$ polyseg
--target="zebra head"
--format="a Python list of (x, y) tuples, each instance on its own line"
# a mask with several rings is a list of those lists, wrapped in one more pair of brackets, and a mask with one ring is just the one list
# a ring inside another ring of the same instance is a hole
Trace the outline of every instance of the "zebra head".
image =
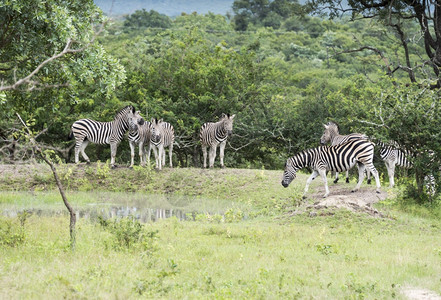
[(232, 115), (228, 114), (222, 114), (221, 121), (223, 125), (223, 130), (228, 134), (226, 135), (231, 136), (233, 131), (233, 120), (235, 116), (235, 114)]
[(285, 166), (285, 168), (283, 176), (281, 183), (285, 188), (289, 186), (289, 185), (296, 177), (296, 173), (299, 168), (296, 166), (295, 161), (291, 158), (290, 158), (286, 161)]
[(338, 135), (339, 133), (338, 125), (332, 122), (328, 122), (327, 124), (323, 124), (323, 125), (325, 129), (320, 139), (320, 144), (322, 145), (326, 145), (327, 143), (331, 143), (334, 136)]
[(141, 116), (139, 111), (134, 112), (134, 114), (132, 111), (127, 114), (128, 122), (130, 131), (137, 131), (138, 129), (138, 125), (142, 125), (144, 124), (144, 120)]
[(155, 118), (152, 118), (151, 121), (151, 129), (150, 131), (151, 135), (150, 139), (153, 143), (158, 144), (159, 144), (162, 138), (162, 129), (161, 131), (162, 123), (162, 119), (159, 120)]

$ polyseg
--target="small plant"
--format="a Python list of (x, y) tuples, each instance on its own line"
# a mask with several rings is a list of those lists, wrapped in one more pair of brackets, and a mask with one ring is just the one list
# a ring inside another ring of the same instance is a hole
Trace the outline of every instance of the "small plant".
[(0, 245), (12, 247), (16, 247), (24, 243), (25, 239), (25, 234), (24, 225), (25, 219), (20, 220), (21, 226), (9, 220), (0, 219)]
[(316, 250), (319, 252), (324, 255), (328, 255), (332, 253), (335, 253), (335, 250), (333, 246), (331, 245), (317, 244), (319, 245), (315, 245)]
[(108, 177), (110, 173), (110, 168), (108, 163), (101, 163), (98, 159), (96, 169), (96, 174), (99, 179), (104, 179)]
[(98, 221), (101, 227), (111, 232), (114, 238), (114, 243), (113, 245), (116, 250), (136, 248), (136, 247), (140, 247), (147, 250), (151, 250), (154, 248), (153, 241), (156, 239), (158, 231), (146, 231), (143, 224), (142, 224), (136, 219), (132, 216), (112, 220), (106, 220), (99, 216)]
[(226, 224), (227, 223), (238, 222), (242, 220), (244, 216), (243, 217), (243, 213), (240, 209), (236, 208), (230, 208), (225, 212), (225, 216), (224, 216)]

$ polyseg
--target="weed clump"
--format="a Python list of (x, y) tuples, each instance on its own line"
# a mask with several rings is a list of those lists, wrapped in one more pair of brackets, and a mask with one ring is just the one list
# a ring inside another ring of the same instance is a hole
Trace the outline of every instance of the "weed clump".
[(151, 251), (155, 250), (155, 241), (158, 236), (158, 230), (154, 231), (148, 231), (145, 227), (145, 225), (140, 223), (137, 219), (132, 216), (116, 219), (105, 219), (99, 216), (99, 222), (100, 226), (111, 234), (113, 238), (112, 241), (112, 248), (116, 250), (140, 249)]
[(19, 222), (15, 222), (14, 220), (9, 220), (0, 218), (0, 245), (4, 246), (15, 247), (19, 246), (25, 242), (25, 224), (28, 217), (29, 213), (25, 211), (25, 212), (18, 214), (18, 218), (17, 218)]

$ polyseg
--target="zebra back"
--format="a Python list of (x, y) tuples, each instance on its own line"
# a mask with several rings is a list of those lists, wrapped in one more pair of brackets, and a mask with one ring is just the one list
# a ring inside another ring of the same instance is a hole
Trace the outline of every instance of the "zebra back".
[(410, 160), (411, 153), (409, 150), (399, 149), (396, 142), (393, 142), (393, 147), (392, 145), (388, 145), (378, 140), (377, 145), (379, 146), (380, 150), (380, 158), (389, 163), (393, 163), (401, 167), (407, 168), (408, 169), (412, 167), (412, 163)]
[(349, 169), (358, 161), (364, 164), (367, 163), (372, 163), (374, 151), (374, 144), (366, 140), (361, 139), (357, 140), (351, 140), (342, 144), (331, 146), (321, 146), (303, 151), (289, 159), (289, 165), (294, 169), (298, 170), (307, 167), (311, 167), (314, 169), (325, 169), (331, 171), (341, 172)]
[(94, 143), (101, 144), (109, 144), (121, 142), (129, 127), (128, 116), (131, 113), (135, 113), (135, 109), (133, 106), (129, 105), (120, 110), (115, 116), (113, 121), (109, 122), (102, 122), (89, 119), (83, 119), (75, 121), (72, 126), (71, 130), (78, 144), (87, 139), (88, 140)]
[(227, 137), (232, 134), (233, 126), (233, 120), (235, 116), (234, 114), (230, 116), (229, 114), (223, 114), (219, 121), (215, 123), (209, 122), (203, 124), (200, 131), (200, 138), (201, 144), (207, 146), (211, 146), (219, 144), (226, 141)]
[(164, 147), (167, 147), (173, 144), (175, 139), (174, 130), (173, 126), (170, 123), (166, 122), (162, 122), (159, 124), (161, 124), (163, 131), (163, 139)]
[(352, 140), (365, 139), (369, 139), (367, 138), (369, 137), (364, 134), (358, 133), (353, 133), (346, 135), (340, 135), (339, 132), (339, 128), (337, 124), (333, 122), (327, 122), (329, 123), (323, 125), (325, 129), (320, 139), (320, 144), (322, 145), (326, 145), (327, 143), (331, 143), (331, 145), (337, 145), (345, 143)]

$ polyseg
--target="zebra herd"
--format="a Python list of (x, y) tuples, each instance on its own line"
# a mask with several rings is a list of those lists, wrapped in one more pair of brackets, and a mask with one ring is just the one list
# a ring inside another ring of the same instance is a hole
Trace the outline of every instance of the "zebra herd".
[[(122, 141), (127, 131), (129, 131), (128, 138), (131, 151), (131, 168), (134, 164), (135, 149), (138, 144), (139, 151), (140, 165), (150, 164), (151, 149), (155, 154), (156, 168), (160, 170), (165, 166), (165, 149), (169, 147), (169, 166), (172, 167), (172, 155), (175, 136), (173, 126), (161, 119), (152, 118), (150, 122), (144, 120), (140, 114), (133, 106), (129, 105), (125, 107), (116, 114), (114, 120), (110, 122), (103, 122), (87, 119), (80, 119), (72, 124), (70, 137), (75, 137), (75, 163), (79, 164), (79, 153), (90, 164), (90, 160), (84, 151), (89, 142), (100, 144), (110, 144), (111, 152), (111, 166), (115, 168), (115, 158), (118, 144)], [(304, 191), (305, 195), (312, 180), (321, 175), (325, 188), (324, 198), (329, 195), (329, 189), (327, 184), (326, 171), (336, 172), (335, 184), (338, 180), (338, 173), (346, 170), (346, 181), (348, 182), (348, 170), (357, 164), (359, 175), (358, 181), (353, 191), (359, 190), (366, 170), (369, 184), (371, 172), (376, 182), (376, 192), (380, 194), (380, 182), (378, 172), (373, 163), (374, 151), (374, 145), (365, 134), (353, 133), (346, 135), (340, 135), (337, 124), (330, 122), (324, 126), (325, 130), (320, 139), (321, 146), (300, 152), (286, 161), (282, 184), (285, 188), (295, 179), (297, 170), (307, 167), (313, 168), (313, 172), (307, 180)], [(224, 151), (227, 139), (232, 133), (235, 115), (223, 114), (218, 122), (207, 122), (202, 125), (199, 135), (203, 154), (203, 168), (207, 167), (207, 153), (208, 155), (208, 167), (213, 168), (215, 159), (217, 146), (219, 146), (220, 167), (224, 168)], [(411, 168), (410, 152), (403, 150), (397, 145), (387, 145), (381, 142), (376, 142), (380, 150), (380, 157), (385, 163), (388, 172), (390, 187), (394, 187), (394, 175), (396, 166)], [(428, 190), (434, 191), (434, 178), (431, 174), (425, 178), (432, 185)], [(329, 142), (331, 146), (326, 146)]]
[[(374, 143), (368, 140), (368, 136), (358, 133), (352, 133), (348, 135), (340, 135), (337, 124), (330, 122), (324, 125), (325, 130), (320, 139), (320, 143), (322, 146), (304, 151), (288, 159), (286, 163), (282, 181), (282, 186), (287, 187), (295, 179), (297, 170), (307, 167), (313, 168), (313, 172), (307, 180), (304, 192), (304, 197), (308, 189), (311, 181), (319, 175), (322, 177), (325, 188), (324, 198), (329, 195), (329, 189), (327, 184), (326, 171), (331, 171), (336, 172), (335, 184), (338, 180), (338, 172), (346, 171), (346, 182), (349, 182), (348, 175), (348, 170), (357, 164), (359, 173), (359, 178), (356, 187), (352, 190), (353, 192), (358, 190), (364, 178), (364, 172), (366, 168), (368, 179), (368, 183), (370, 183), (370, 173), (372, 173), (376, 182), (376, 192), (380, 194), (380, 183), (378, 173), (373, 164), (374, 150)], [(394, 187), (394, 181), (395, 167), (398, 166), (408, 169), (412, 167), (410, 159), (411, 152), (400, 149), (399, 144), (387, 145), (379, 141), (375, 143), (380, 148), (380, 157), (385, 163), (388, 172), (390, 187)], [(425, 178), (427, 191), (433, 195), (435, 191), (435, 179), (433, 175), (427, 175)], [(332, 144), (329, 146), (324, 146), (328, 143)]]
[[(70, 138), (75, 137), (75, 163), (79, 164), (79, 153), (90, 164), (90, 160), (84, 151), (89, 142), (100, 144), (110, 144), (111, 152), (111, 167), (115, 168), (115, 158), (118, 144), (122, 141), (127, 131), (129, 131), (128, 138), (131, 151), (131, 162), (130, 167), (133, 167), (136, 145), (138, 145), (139, 151), (140, 165), (145, 166), (150, 164), (150, 159), (151, 149), (154, 152), (157, 170), (161, 170), (165, 163), (165, 148), (169, 147), (169, 165), (172, 169), (172, 155), (175, 136), (173, 127), (170, 123), (154, 118), (149, 122), (144, 121), (139, 111), (135, 110), (134, 106), (130, 105), (125, 107), (117, 113), (113, 121), (109, 122), (103, 122), (87, 119), (81, 119), (74, 122), (71, 128)], [(224, 168), (224, 151), (228, 135), (232, 135), (233, 125), (233, 120), (236, 115), (223, 114), (218, 122), (214, 123), (210, 122), (203, 124), (200, 131), (200, 138), (204, 160), (203, 163), (204, 169), (206, 166), (207, 152), (207, 147), (210, 147), (209, 153), (209, 167), (213, 168), (215, 159), (217, 145), (220, 149), (220, 165)]]

